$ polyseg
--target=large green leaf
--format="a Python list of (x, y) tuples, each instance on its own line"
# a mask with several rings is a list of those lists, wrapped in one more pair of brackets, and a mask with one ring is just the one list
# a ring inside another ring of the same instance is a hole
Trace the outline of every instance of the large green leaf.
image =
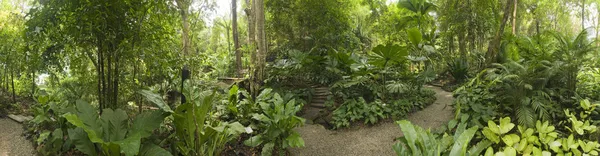
[(152, 111), (150, 112), (144, 112), (140, 114), (133, 120), (133, 124), (131, 128), (130, 135), (134, 135), (139, 134), (140, 137), (143, 138), (147, 137), (151, 135), (152, 131), (160, 127), (160, 125), (164, 119), (168, 114), (161, 111)]
[(409, 39), (414, 46), (418, 46), (421, 43), (422, 39), (422, 35), (420, 31), (418, 31), (420, 30), (416, 28), (412, 28), (407, 30), (407, 34)]
[(101, 119), (103, 131), (103, 136), (106, 137), (102, 139), (106, 141), (107, 142), (111, 142), (120, 140), (124, 139), (126, 134), (127, 134), (127, 119), (129, 118), (126, 113), (126, 112), (120, 109), (114, 110), (114, 111), (110, 109), (104, 109), (100, 119)]
[(262, 149), (261, 154), (261, 156), (270, 156), (274, 155), (272, 153), (274, 149), (275, 144), (274, 142), (270, 142), (266, 144), (265, 144)]
[(134, 134), (136, 135), (129, 135), (128, 137), (123, 140), (115, 141), (114, 143), (120, 146), (120, 153), (122, 153), (126, 155), (127, 156), (132, 156), (137, 155), (140, 150), (141, 138), (139, 134)]
[(389, 43), (391, 44), (381, 45), (379, 45), (372, 49), (373, 54), (369, 56), (369, 63), (380, 67), (385, 67), (391, 64), (392, 63), (400, 62), (404, 60), (406, 60), (406, 56), (408, 56), (408, 52), (407, 49), (398, 45)]
[(144, 96), (149, 101), (153, 103), (159, 107), (161, 109), (166, 112), (168, 112), (173, 113), (173, 112), (166, 102), (164, 101), (160, 95), (156, 94), (151, 91), (147, 90), (142, 90), (138, 91), (138, 93)]
[(300, 134), (294, 131), (295, 132), (291, 132), (293, 133), (287, 137), (285, 141), (287, 141), (288, 145), (291, 147), (303, 147), (304, 145), (304, 141), (301, 137)]
[(467, 146), (468, 148), (469, 143), (473, 137), (475, 133), (476, 131), (477, 133), (478, 127), (476, 126), (471, 128), (470, 128), (462, 133), (455, 141), (455, 142), (450, 153), (450, 155), (465, 155), (467, 151)]
[(415, 153), (420, 152), (418, 149), (416, 144), (418, 144), (418, 134), (414, 126), (409, 122), (411, 121), (404, 120), (403, 120), (395, 122), (401, 127), (402, 133), (403, 131), (404, 136), (403, 136), (406, 141), (406, 146), (408, 146), (414, 154)]
[(173, 155), (166, 150), (155, 144), (151, 143), (146, 143), (141, 146), (140, 154), (138, 155), (145, 156), (171, 156)]
[(263, 143), (262, 135), (256, 135), (258, 136), (254, 136), (250, 138), (245, 141), (244, 140), (244, 144), (248, 146), (255, 147)]
[(74, 125), (79, 128), (82, 128), (87, 134), (87, 135), (92, 142), (97, 143), (103, 143), (104, 141), (99, 136), (99, 132), (98, 132), (94, 130), (86, 123), (84, 124), (82, 120), (76, 115), (74, 114), (68, 113), (63, 115), (64, 118), (67, 119), (68, 122)]
[(99, 121), (99, 116), (96, 108), (95, 108), (88, 103), (84, 101), (80, 100), (76, 100), (76, 113), (77, 117), (81, 120), (81, 122), (88, 126), (88, 129), (91, 130), (98, 132), (98, 137), (102, 139), (102, 127), (100, 119)]
[(95, 147), (88, 137), (88, 134), (81, 128), (77, 128), (73, 129), (67, 129), (69, 138), (73, 143), (74, 144), (76, 149), (84, 154), (93, 156), (97, 155)]

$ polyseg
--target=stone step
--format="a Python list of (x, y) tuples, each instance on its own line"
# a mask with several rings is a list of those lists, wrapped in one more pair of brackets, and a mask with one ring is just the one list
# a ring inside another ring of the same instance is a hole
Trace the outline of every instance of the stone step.
[(318, 92), (329, 91), (329, 88), (314, 88), (315, 92)]
[(312, 96), (313, 98), (318, 97), (327, 97), (333, 94), (327, 93), (318, 93), (320, 94), (315, 94)]
[(312, 98), (313, 102), (315, 100), (327, 100), (328, 98), (328, 96), (313, 96)]
[(328, 100), (324, 99), (313, 99), (311, 102), (312, 103), (323, 104)]
[(9, 114), (8, 117), (20, 123), (22, 123), (22, 122), (31, 120), (34, 118), (31, 116), (27, 116), (19, 115)]
[(311, 107), (322, 108), (326, 108), (326, 106), (322, 103), (311, 103), (310, 105)]

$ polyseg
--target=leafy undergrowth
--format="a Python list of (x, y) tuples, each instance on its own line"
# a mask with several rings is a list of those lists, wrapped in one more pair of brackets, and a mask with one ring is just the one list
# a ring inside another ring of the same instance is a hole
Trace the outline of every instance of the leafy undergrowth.
[(0, 90), (0, 117), (3, 117), (9, 114), (11, 114), (32, 115), (32, 111), (30, 110), (32, 105), (35, 104), (35, 100), (30, 97), (17, 95), (15, 97), (16, 102), (14, 104), (12, 98), (12, 93), (6, 92), (1, 89)]
[(361, 96), (358, 100), (352, 99), (348, 99), (339, 107), (333, 112), (333, 120), (331, 121), (334, 126), (334, 129), (349, 127), (356, 122), (362, 122), (366, 125), (370, 124), (371, 125), (386, 119), (398, 119), (406, 117), (410, 113), (422, 109), (436, 101), (435, 92), (428, 89), (422, 89), (418, 92), (405, 94), (397, 99), (386, 103), (381, 100), (376, 100), (372, 102), (366, 102)]
[(505, 156), (530, 155), (598, 155), (600, 151), (600, 144), (593, 136), (597, 131), (597, 127), (590, 123), (589, 116), (600, 104), (590, 104), (590, 101), (585, 100), (579, 104), (585, 110), (579, 114), (575, 114), (568, 109), (563, 112), (569, 117), (568, 124), (563, 127), (569, 131), (560, 131), (548, 121), (537, 121), (533, 127), (529, 127), (522, 125), (514, 124), (510, 117), (504, 117), (497, 120), (491, 120), (487, 121), (487, 125), (481, 129), (477, 126), (467, 128), (469, 116), (465, 114), (460, 117), (460, 121), (456, 120), (450, 121), (442, 132), (436, 133), (411, 124), (408, 120), (397, 121), (405, 136), (399, 138), (400, 141), (393, 146), (398, 156), (409, 155), (483, 155), (487, 156), (500, 155)]

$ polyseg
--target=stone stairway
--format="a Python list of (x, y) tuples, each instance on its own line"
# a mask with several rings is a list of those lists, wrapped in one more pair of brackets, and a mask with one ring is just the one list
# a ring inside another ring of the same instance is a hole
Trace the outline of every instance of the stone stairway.
[(322, 86), (313, 86), (314, 91), (315, 91), (310, 104), (311, 107), (322, 108), (326, 108), (325, 103), (326, 102), (329, 95), (331, 95), (331, 94), (328, 87)]
[(327, 119), (330, 118), (331, 111), (327, 110), (325, 104), (327, 101), (328, 96), (332, 94), (330, 92), (328, 87), (319, 85), (312, 85), (314, 86), (310, 86), (314, 89), (314, 93), (311, 100), (309, 104), (304, 106), (303, 110), (303, 114), (302, 117), (306, 119), (306, 123), (308, 124), (312, 124), (316, 123), (324, 125), (328, 125), (330, 120)]

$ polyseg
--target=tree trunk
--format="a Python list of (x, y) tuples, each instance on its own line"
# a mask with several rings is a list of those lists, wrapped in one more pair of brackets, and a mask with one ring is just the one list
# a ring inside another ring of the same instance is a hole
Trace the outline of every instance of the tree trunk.
[(517, 29), (516, 22), (517, 21), (516, 18), (518, 6), (518, 0), (514, 0), (513, 12), (512, 17), (512, 34), (515, 35), (516, 33), (516, 27)]
[(31, 93), (31, 95), (29, 96), (34, 97), (35, 92), (36, 88), (36, 83), (35, 78), (36, 80), (35, 74), (35, 70), (32, 70), (31, 74), (32, 78), (32, 82)]
[(465, 38), (466, 34), (464, 33), (460, 33), (458, 37), (459, 47), (460, 56), (462, 60), (467, 60), (467, 56), (466, 43), (464, 42), (467, 42)]
[(251, 57), (251, 64), (254, 64), (256, 57), (255, 52), (256, 54), (256, 37), (255, 33), (256, 29), (255, 24), (255, 19), (256, 17), (254, 11), (255, 13), (254, 4), (254, 0), (246, 0), (246, 4), (247, 4), (249, 8), (246, 8), (245, 11), (247, 16), (248, 24), (248, 44), (249, 53)]
[(241, 77), (242, 75), (241, 70), (242, 72), (242, 65), (241, 58), (242, 56), (240, 50), (239, 40), (239, 36), (237, 22), (237, 6), (236, 1), (238, 0), (232, 0), (232, 33), (235, 51), (236, 65), (236, 73), (237, 77)]
[[(177, 0), (177, 3), (181, 17), (182, 23), (182, 27), (183, 31), (182, 32), (183, 54), (183, 58), (187, 58), (189, 55), (189, 51), (191, 48), (191, 41), (189, 37), (190, 27), (188, 17), (188, 12), (191, 1), (189, 0)], [(184, 83), (191, 75), (190, 73), (191, 73), (187, 65), (188, 64), (184, 64), (181, 71), (181, 86), (180, 90), (183, 94)], [(186, 99), (184, 95), (182, 95), (181, 98), (181, 102), (184, 103), (186, 102)]]
[(258, 50), (256, 54), (256, 61), (254, 65), (255, 69), (254, 68), (253, 78), (250, 79), (252, 83), (250, 87), (252, 91), (254, 96), (258, 95), (264, 79), (264, 71), (266, 55), (267, 51), (266, 44), (265, 23), (264, 4), (263, 0), (254, 0), (254, 5), (256, 10), (255, 14), (256, 18), (256, 36), (258, 43)]
[(105, 103), (106, 101), (104, 97), (106, 94), (106, 90), (104, 74), (104, 66), (103, 49), (105, 48), (102, 48), (101, 38), (98, 38), (97, 45), (97, 52), (98, 58), (97, 56), (97, 61), (98, 67), (97, 65), (98, 83), (98, 90), (99, 110), (101, 114), (102, 112), (102, 111), (105, 107)]
[(453, 54), (454, 48), (454, 34), (450, 34), (449, 36), (448, 34), (448, 46), (449, 54)]
[(499, 28), (493, 40), (490, 41), (486, 55), (486, 63), (487, 65), (491, 65), (493, 63), (497, 62), (496, 58), (501, 42), (504, 31), (505, 26), (508, 20), (511, 8), (511, 0), (507, 0), (507, 2), (506, 6), (504, 10), (503, 18)]
[(6, 71), (6, 67), (5, 69), (4, 65), (3, 65), (0, 67), (4, 67), (4, 73), (3, 71), (1, 76), (0, 74), (0, 92), (1, 90), (6, 88), (5, 84), (4, 80), (5, 82), (6, 73), (7, 75)]
[(188, 12), (190, 3), (189, 0), (177, 0), (177, 5), (179, 8), (179, 12), (181, 17), (182, 23), (182, 37), (183, 49), (182, 51), (185, 57), (189, 55), (189, 49), (191, 48), (189, 35), (190, 29), (190, 27), (188, 17)]
[(585, 2), (586, 4), (585, 0), (582, 0), (582, 6), (581, 11), (582, 21), (581, 26), (582, 24), (582, 31), (585, 30)]
[(14, 69), (11, 69), (10, 75), (11, 73), (11, 78), (9, 79), (11, 79), (12, 95), (12, 99), (13, 103), (16, 103), (16, 94), (15, 90), (14, 77)]

